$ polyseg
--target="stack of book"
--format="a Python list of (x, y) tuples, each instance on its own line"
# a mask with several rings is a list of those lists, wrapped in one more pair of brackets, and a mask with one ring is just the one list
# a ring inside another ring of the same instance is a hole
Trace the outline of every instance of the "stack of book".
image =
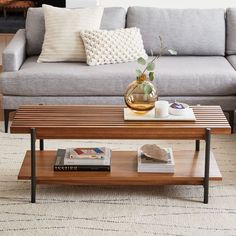
[(168, 160), (167, 162), (159, 161), (155, 159), (153, 159), (144, 155), (143, 153), (139, 148), (138, 151), (138, 172), (145, 172), (164, 173), (174, 173), (174, 169), (175, 165), (174, 160), (173, 153), (171, 148), (165, 148), (165, 149), (167, 152), (168, 156)]
[(104, 147), (96, 147), (94, 148), (78, 148), (58, 149), (57, 151), (56, 160), (54, 166), (54, 171), (110, 171), (111, 159), (111, 149)]

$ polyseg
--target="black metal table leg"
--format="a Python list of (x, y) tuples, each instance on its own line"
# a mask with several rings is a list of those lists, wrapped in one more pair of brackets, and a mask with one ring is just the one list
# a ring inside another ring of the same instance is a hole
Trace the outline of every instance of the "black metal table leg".
[(6, 134), (8, 132), (8, 128), (9, 118), (9, 114), (10, 112), (8, 110), (4, 109), (4, 118), (5, 132)]
[(17, 110), (11, 109), (4, 109), (4, 121), (5, 129), (5, 133), (9, 132), (8, 131), (9, 117), (11, 112), (16, 111)]
[(234, 110), (232, 111), (228, 111), (229, 117), (229, 121), (231, 128), (231, 132), (233, 135), (234, 129), (234, 121), (235, 111)]
[(195, 150), (198, 151), (200, 151), (200, 140), (196, 140)]
[(44, 140), (42, 139), (40, 139), (40, 151), (43, 151), (44, 149)]
[(211, 129), (209, 128), (207, 128), (205, 132), (205, 140), (206, 144), (205, 151), (205, 166), (204, 183), (204, 203), (207, 204), (208, 202), (209, 183), (209, 176), (210, 160), (210, 150), (211, 134)]
[(31, 128), (31, 203), (35, 203), (36, 201), (36, 152), (35, 148), (36, 136), (35, 128)]

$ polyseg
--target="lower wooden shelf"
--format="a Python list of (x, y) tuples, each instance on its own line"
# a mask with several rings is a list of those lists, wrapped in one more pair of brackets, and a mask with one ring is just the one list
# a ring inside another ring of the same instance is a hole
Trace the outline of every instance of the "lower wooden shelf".
[[(56, 151), (36, 151), (36, 176), (37, 184), (57, 184), (80, 185), (169, 185), (173, 184), (190, 185), (198, 185), (203, 184), (204, 174), (204, 161), (205, 155), (204, 151), (197, 152), (186, 150), (184, 151), (174, 151), (175, 167), (175, 174), (139, 173), (137, 171), (137, 160), (135, 151), (113, 151), (112, 156), (112, 161), (111, 172), (55, 172), (53, 169), (56, 155)], [(30, 179), (31, 168), (30, 165), (30, 151), (27, 151), (17, 179)], [(222, 180), (222, 177), (213, 154), (211, 151), (210, 166), (210, 180), (218, 181)]]
[[(56, 156), (56, 151), (36, 151), (36, 176), (37, 184), (58, 184), (81, 185), (156, 185), (177, 184), (190, 185), (203, 184), (204, 170), (204, 164), (205, 152), (203, 151), (198, 152), (187, 150), (183, 151), (174, 151), (175, 167), (175, 174), (139, 173), (137, 171), (137, 160), (135, 151), (113, 151), (112, 156), (112, 161), (111, 172), (58, 172), (52, 171)], [(30, 151), (27, 151), (17, 179), (30, 179)], [(210, 170), (210, 180), (222, 180), (221, 174), (213, 154), (211, 151)]]

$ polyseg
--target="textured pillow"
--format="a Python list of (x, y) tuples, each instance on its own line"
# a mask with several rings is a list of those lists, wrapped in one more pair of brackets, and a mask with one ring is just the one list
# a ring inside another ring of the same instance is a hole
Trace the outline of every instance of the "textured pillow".
[(43, 9), (45, 18), (45, 28), (46, 30), (41, 54), (38, 59), (38, 62), (44, 62), (67, 61), (86, 61), (86, 56), (83, 43), (79, 34), (80, 30), (88, 29), (92, 30), (99, 29), (103, 13), (103, 8), (99, 7), (95, 8), (73, 9), (58, 8), (46, 5), (43, 5)]
[[(37, 8), (33, 7), (35, 8), (29, 8), (27, 12), (26, 23), (25, 21), (26, 34), (26, 38), (27, 42), (26, 47), (28, 57), (29, 56), (39, 55), (41, 52), (44, 38), (45, 30), (45, 24), (44, 15), (42, 7)], [(124, 8), (120, 7), (107, 7), (109, 8), (104, 8), (104, 10), (101, 22), (100, 29), (107, 30), (113, 30), (121, 28), (125, 28), (126, 18), (126, 11)]]
[(87, 65), (94, 65), (111, 64), (128, 62), (137, 60), (140, 56), (141, 57), (147, 58), (147, 55), (144, 49), (142, 37), (138, 28), (131, 28), (127, 29), (120, 29), (112, 31), (102, 30), (85, 30), (80, 32), (80, 34), (84, 43), (86, 53), (87, 57)]

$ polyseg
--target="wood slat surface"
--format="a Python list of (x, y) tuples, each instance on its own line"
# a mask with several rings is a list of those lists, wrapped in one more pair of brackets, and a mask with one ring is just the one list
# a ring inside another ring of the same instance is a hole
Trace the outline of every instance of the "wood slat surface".
[(54, 139), (61, 138), (74, 138), (105, 139), (109, 138), (126, 139), (141, 139), (139, 138), (148, 139), (204, 139), (205, 131), (206, 128), (211, 128), (213, 134), (230, 134), (230, 126), (220, 106), (194, 106), (192, 107), (197, 120), (193, 121), (124, 121), (123, 106), (106, 106), (70, 105), (66, 106), (50, 105), (33, 105), (31, 106), (21, 106), (16, 113), (11, 128), (11, 133), (29, 133), (31, 128), (36, 128), (37, 138)]
[[(174, 184), (203, 184), (204, 174), (204, 160), (205, 158), (204, 151), (198, 152), (188, 150), (174, 151), (173, 153), (175, 161), (175, 174), (139, 173), (137, 171), (137, 153), (134, 151), (112, 151), (111, 172), (63, 172), (53, 171), (53, 166), (55, 162), (56, 155), (56, 151), (37, 151), (36, 156), (36, 178), (38, 184), (48, 184), (91, 185), (151, 185)], [(30, 151), (27, 151), (20, 171), (17, 179), (30, 179)], [(221, 181), (222, 177), (214, 157), (213, 153), (211, 153), (210, 170), (210, 180)]]

